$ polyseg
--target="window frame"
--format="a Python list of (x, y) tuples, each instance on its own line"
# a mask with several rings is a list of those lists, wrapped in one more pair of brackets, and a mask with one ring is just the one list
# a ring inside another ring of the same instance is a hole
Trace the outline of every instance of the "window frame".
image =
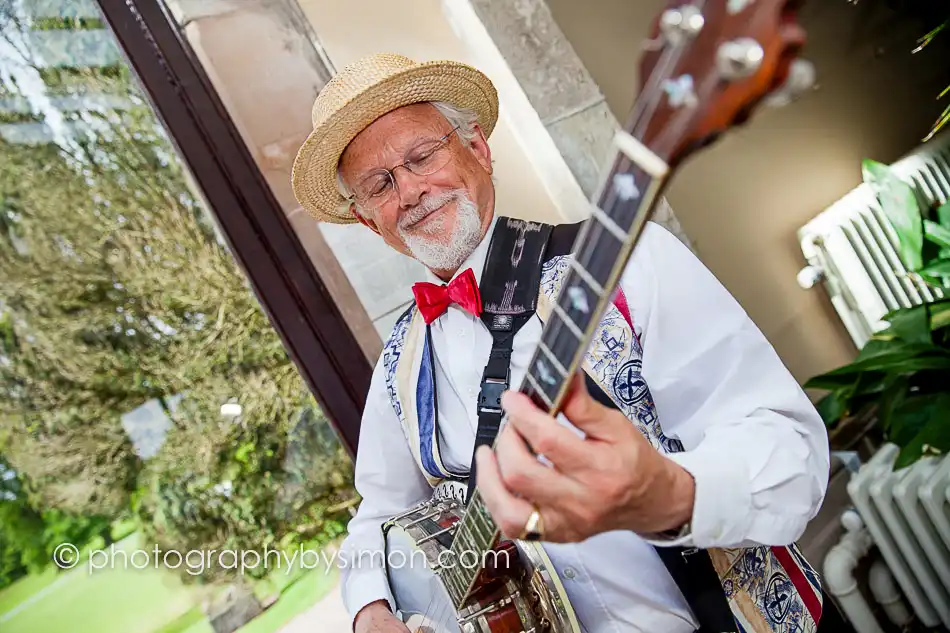
[(361, 419), (373, 369), (320, 274), (309, 257), (194, 52), (171, 15), (158, 0), (97, 0), (104, 16), (131, 67), (195, 181), (210, 213), (216, 218), (227, 243), (288, 352), (351, 457), (356, 455)]

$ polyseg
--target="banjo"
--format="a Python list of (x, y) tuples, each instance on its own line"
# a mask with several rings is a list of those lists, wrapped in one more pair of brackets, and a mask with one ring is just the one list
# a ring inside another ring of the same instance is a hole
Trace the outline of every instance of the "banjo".
[[(640, 64), (641, 89), (627, 125), (612, 139), (615, 153), (590, 215), (573, 246), (573, 258), (520, 390), (551, 416), (557, 413), (643, 227), (676, 167), (736, 124), (742, 124), (766, 97), (790, 88), (800, 63), (794, 59), (804, 43), (804, 32), (795, 21), (794, 2), (783, 0), (683, 0), (671, 3), (655, 21)], [(566, 592), (543, 548), (535, 542), (503, 540), (476, 488), (466, 506), (463, 486), (442, 485), (432, 499), (388, 520), (383, 526), (388, 560), (398, 552), (405, 560), (424, 561), (422, 565), (389, 566), (387, 573), (398, 613), (413, 633), (581, 633)], [(590, 298), (587, 311), (571, 309), (578, 288)]]

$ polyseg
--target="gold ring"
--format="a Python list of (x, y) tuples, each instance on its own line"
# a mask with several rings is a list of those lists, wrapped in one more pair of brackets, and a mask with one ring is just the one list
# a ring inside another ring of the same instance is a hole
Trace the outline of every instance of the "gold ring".
[(544, 526), (542, 517), (539, 509), (535, 506), (525, 525), (519, 538), (520, 540), (531, 541), (539, 541), (543, 539)]

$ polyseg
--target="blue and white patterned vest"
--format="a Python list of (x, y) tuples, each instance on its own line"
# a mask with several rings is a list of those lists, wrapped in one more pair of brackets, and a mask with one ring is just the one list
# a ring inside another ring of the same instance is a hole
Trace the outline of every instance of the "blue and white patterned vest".
[[(815, 633), (821, 612), (822, 596), (818, 575), (804, 558), (796, 545), (708, 550), (740, 631), (748, 633)], [(450, 472), (441, 461), (435, 417), (434, 384), (428, 360), (432, 350), (428, 349), (424, 322), (414, 305), (398, 319), (383, 349), (386, 383), (392, 405), (399, 419), (410, 448), (422, 472), (433, 487), (446, 478), (457, 478), (466, 474)], [(658, 451), (669, 453), (683, 451), (681, 443), (663, 434), (652, 397), (641, 372), (642, 347), (626, 319), (614, 305), (606, 313), (584, 360), (584, 369), (614, 401)], [(568, 256), (553, 258), (543, 266), (537, 314), (544, 320), (558, 294), (568, 263)]]

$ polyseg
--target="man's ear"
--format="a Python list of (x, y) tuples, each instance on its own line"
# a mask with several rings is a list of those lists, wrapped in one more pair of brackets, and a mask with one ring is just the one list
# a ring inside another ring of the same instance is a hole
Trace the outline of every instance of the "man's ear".
[(473, 127), (475, 136), (469, 143), (469, 147), (475, 155), (476, 159), (490, 175), (493, 171), (493, 166), (491, 156), (491, 149), (480, 125), (476, 122)]

